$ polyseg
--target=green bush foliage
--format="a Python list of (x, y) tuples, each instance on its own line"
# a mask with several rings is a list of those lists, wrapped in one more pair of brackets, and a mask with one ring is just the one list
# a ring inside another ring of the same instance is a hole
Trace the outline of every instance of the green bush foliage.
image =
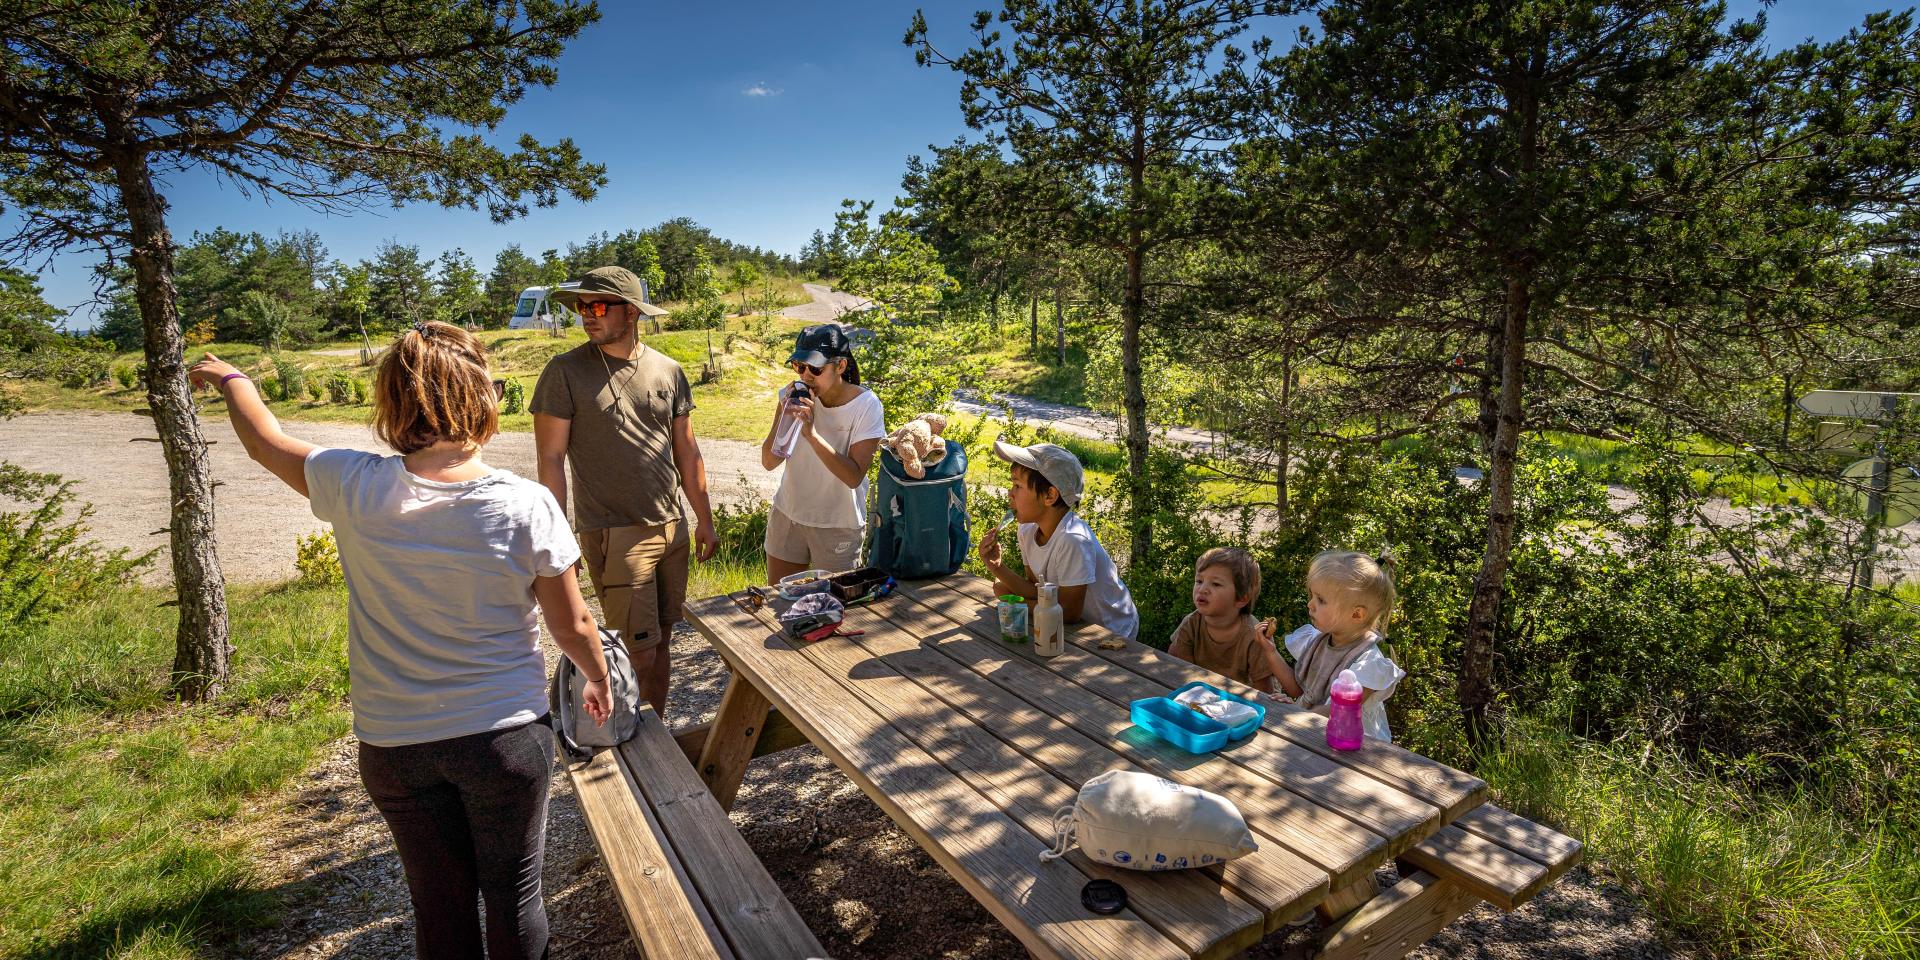
[(344, 573), (339, 558), (337, 542), (331, 528), (298, 538), (295, 564), (301, 583), (313, 586), (324, 586), (344, 582)]
[(104, 550), (85, 538), (92, 506), (75, 506), (71, 483), (51, 474), (30, 472), (0, 461), (0, 499), (39, 505), (29, 510), (0, 513), (0, 637), (10, 637), (17, 631), (42, 622), (65, 607), (85, 600), (121, 584), (151, 561), (153, 550), (136, 556), (124, 549)]
[(122, 389), (132, 389), (140, 376), (140, 372), (132, 365), (118, 365), (113, 368), (114, 379), (118, 382)]
[(279, 385), (280, 398), (297, 400), (305, 393), (307, 384), (306, 372), (303, 366), (295, 360), (275, 356), (273, 363)]
[(355, 402), (355, 392), (354, 385), (356, 381), (345, 373), (333, 373), (326, 379), (326, 391), (328, 402), (338, 405), (347, 405)]
[(515, 415), (525, 412), (526, 406), (525, 388), (518, 379), (508, 378), (504, 390), (502, 412), (507, 415)]

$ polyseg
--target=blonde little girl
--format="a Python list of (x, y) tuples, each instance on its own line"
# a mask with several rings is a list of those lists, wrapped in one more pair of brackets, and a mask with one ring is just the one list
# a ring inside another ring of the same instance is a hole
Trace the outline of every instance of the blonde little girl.
[(1325, 713), (1329, 687), (1343, 670), (1352, 670), (1366, 691), (1361, 715), (1366, 735), (1386, 742), (1392, 738), (1383, 702), (1406, 674), (1381, 649), (1384, 628), (1394, 605), (1393, 561), (1387, 556), (1371, 557), (1355, 552), (1325, 551), (1313, 558), (1307, 578), (1309, 622), (1286, 636), (1284, 643), (1294, 662), (1290, 667), (1270, 645), (1266, 649), (1279, 687), (1298, 706)]

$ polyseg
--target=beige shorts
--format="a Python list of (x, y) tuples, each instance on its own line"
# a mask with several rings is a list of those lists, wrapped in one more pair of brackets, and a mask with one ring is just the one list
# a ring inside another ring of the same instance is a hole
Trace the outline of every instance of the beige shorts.
[(763, 549), (769, 556), (808, 568), (824, 569), (836, 572), (853, 569), (858, 566), (863, 534), (862, 527), (842, 528), (813, 527), (795, 523), (778, 509), (770, 509)]
[(631, 654), (652, 648), (671, 635), (673, 627), (681, 618), (687, 590), (690, 558), (688, 529), (684, 521), (676, 520), (664, 524), (615, 527), (581, 532), (579, 538), (587, 570), (601, 603), (605, 626), (620, 632)]

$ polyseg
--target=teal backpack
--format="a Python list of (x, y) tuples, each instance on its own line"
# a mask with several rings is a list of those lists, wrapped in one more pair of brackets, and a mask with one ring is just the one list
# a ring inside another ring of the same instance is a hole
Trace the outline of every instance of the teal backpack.
[(913, 479), (890, 450), (881, 449), (869, 555), (871, 565), (898, 579), (932, 578), (952, 573), (963, 565), (971, 548), (966, 484), (967, 458), (962, 445), (948, 440), (944, 459), (927, 465), (924, 478)]

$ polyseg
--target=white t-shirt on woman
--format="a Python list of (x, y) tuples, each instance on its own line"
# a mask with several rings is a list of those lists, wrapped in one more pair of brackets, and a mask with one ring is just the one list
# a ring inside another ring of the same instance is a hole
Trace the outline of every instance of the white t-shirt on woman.
[[(808, 441), (799, 438), (788, 461), (772, 505), (792, 521), (805, 526), (840, 529), (865, 527), (867, 483), (864, 477), (857, 488), (851, 488), (832, 474)], [(835, 452), (846, 455), (851, 446), (864, 440), (881, 439), (887, 436), (882, 405), (875, 393), (861, 387), (855, 397), (836, 407), (827, 407), (815, 397), (814, 429)]]
[(471, 481), (437, 482), (410, 475), (401, 458), (345, 449), (316, 449), (304, 461), (313, 515), (332, 524), (349, 592), (349, 676), (356, 738), (372, 745), (390, 747), (441, 740), (529, 723), (549, 711), (532, 581), (539, 576), (557, 576), (579, 559), (579, 549), (563, 512), (546, 487), (501, 469)]

